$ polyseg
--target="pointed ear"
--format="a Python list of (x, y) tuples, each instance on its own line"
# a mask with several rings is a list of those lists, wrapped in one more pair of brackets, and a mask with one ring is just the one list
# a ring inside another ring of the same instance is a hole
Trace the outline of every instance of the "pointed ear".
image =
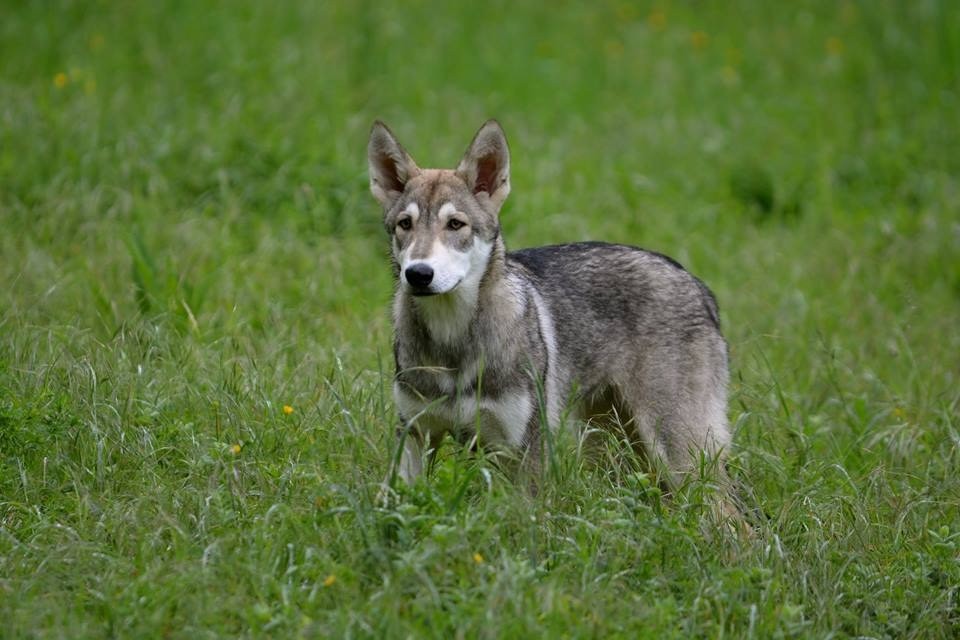
[(370, 188), (373, 195), (386, 209), (403, 193), (406, 183), (420, 172), (414, 161), (399, 143), (386, 125), (379, 121), (375, 121), (372, 127), (368, 147), (368, 155)]
[(481, 199), (488, 198), (495, 211), (499, 210), (510, 191), (509, 162), (509, 150), (503, 130), (496, 120), (489, 120), (478, 131), (457, 168), (457, 173), (467, 184), (471, 191)]

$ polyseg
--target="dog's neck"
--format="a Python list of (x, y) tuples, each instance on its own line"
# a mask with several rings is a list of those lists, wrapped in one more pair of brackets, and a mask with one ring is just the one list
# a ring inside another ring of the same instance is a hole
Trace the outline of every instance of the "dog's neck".
[(469, 341), (481, 309), (496, 309), (493, 298), (504, 277), (505, 269), (505, 248), (501, 238), (497, 237), (490, 246), (490, 254), (486, 261), (486, 269), (476, 275), (468, 277), (450, 293), (418, 298), (398, 286), (394, 308), (394, 318), (397, 332), (406, 336), (422, 336), (432, 343), (442, 348)]

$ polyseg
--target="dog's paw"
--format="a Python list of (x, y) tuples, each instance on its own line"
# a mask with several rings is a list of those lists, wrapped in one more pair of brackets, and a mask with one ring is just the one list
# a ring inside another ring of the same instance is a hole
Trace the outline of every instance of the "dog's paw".
[(387, 509), (396, 504), (399, 500), (399, 494), (390, 486), (388, 482), (385, 481), (379, 484), (379, 485), (374, 504), (380, 508)]

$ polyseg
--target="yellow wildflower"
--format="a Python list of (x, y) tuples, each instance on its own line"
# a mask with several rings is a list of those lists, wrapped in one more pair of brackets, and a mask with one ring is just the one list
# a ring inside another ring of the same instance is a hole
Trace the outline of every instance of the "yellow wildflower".
[(242, 448), (243, 447), (239, 444), (232, 444), (229, 449), (232, 454), (236, 455), (240, 453)]
[(721, 76), (724, 83), (729, 86), (734, 86), (738, 84), (740, 79), (739, 73), (737, 71), (733, 66), (727, 65), (722, 68), (721, 72)]
[(844, 47), (843, 42), (839, 37), (834, 36), (827, 39), (825, 47), (829, 55), (834, 56), (839, 56), (843, 51)]
[(606, 54), (611, 57), (618, 57), (622, 55), (624, 51), (623, 45), (620, 41), (616, 40), (608, 40), (604, 42), (604, 49)]
[(329, 587), (333, 585), (336, 581), (336, 576), (332, 574), (330, 574), (324, 579), (323, 584), (324, 587)]
[(692, 46), (697, 50), (701, 50), (705, 48), (709, 42), (709, 38), (708, 34), (702, 31), (698, 30), (692, 33), (690, 37)]
[(663, 29), (666, 25), (667, 21), (667, 17), (664, 11), (660, 9), (655, 9), (647, 16), (647, 24), (652, 28), (658, 30)]
[(53, 78), (53, 82), (56, 88), (61, 89), (65, 87), (68, 82), (68, 77), (66, 73), (62, 72), (58, 72)]
[(283, 413), (287, 415), (289, 415), (293, 413), (294, 412), (294, 408), (292, 406), (288, 405), (284, 405), (282, 409)]
[(631, 3), (625, 2), (618, 5), (615, 10), (618, 20), (624, 23), (631, 22), (637, 18), (637, 11), (636, 6)]
[(472, 557), (474, 562), (479, 565), (479, 564), (483, 564), (484, 560), (483, 556), (478, 552), (475, 552)]

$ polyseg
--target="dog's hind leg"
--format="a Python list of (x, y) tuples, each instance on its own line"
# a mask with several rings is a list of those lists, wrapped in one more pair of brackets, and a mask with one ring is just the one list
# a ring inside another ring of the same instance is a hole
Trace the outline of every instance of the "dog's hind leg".
[(715, 525), (730, 526), (742, 536), (750, 530), (732, 496), (732, 487), (724, 464), (731, 440), (726, 414), (726, 391), (724, 381), (713, 370), (688, 371), (685, 377), (655, 377), (624, 381), (618, 388), (619, 399), (632, 416), (633, 429), (654, 466), (660, 471), (667, 488), (678, 489), (688, 480), (703, 476), (716, 487), (716, 493), (709, 506)]

